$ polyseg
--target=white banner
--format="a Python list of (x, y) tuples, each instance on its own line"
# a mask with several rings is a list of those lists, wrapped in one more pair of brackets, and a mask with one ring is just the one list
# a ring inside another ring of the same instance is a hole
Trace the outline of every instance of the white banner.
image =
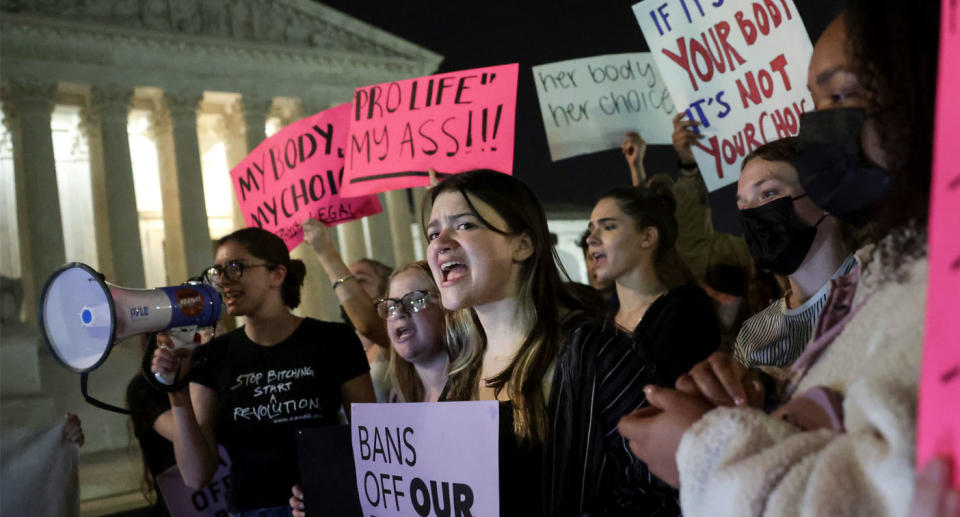
[(453, 515), (499, 516), (499, 404), (495, 401), (467, 402), (368, 404), (352, 404), (351, 434), (359, 496), (364, 516), (377, 517), (385, 515), (417, 517), (432, 515)]
[(7, 516), (19, 515), (58, 516), (68, 517), (80, 515), (78, 447), (75, 443), (65, 441), (62, 436), (64, 422), (42, 427), (4, 430), (0, 444), (0, 515)]
[(637, 131), (648, 144), (671, 144), (672, 126), (671, 118), (675, 112), (674, 103), (649, 53), (625, 53), (570, 60), (534, 66), (532, 70), (551, 155), (552, 161), (619, 147), (626, 132)]
[(692, 149), (708, 189), (712, 191), (737, 181), (742, 159), (755, 148), (767, 142), (798, 134), (800, 114), (814, 107), (806, 86), (807, 71), (812, 51), (811, 42), (792, 0), (645, 0), (632, 7), (651, 52), (679, 110), (686, 111), (688, 118), (701, 122), (700, 130), (705, 135)]

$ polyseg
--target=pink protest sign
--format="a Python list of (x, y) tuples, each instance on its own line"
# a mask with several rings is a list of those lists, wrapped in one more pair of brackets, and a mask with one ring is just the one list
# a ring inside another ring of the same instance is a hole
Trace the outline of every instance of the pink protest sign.
[(185, 485), (178, 467), (174, 465), (156, 477), (157, 483), (171, 517), (215, 517), (228, 514), (226, 494), (229, 487), (230, 465), (229, 458), (223, 447), (219, 446), (220, 459), (218, 468), (211, 482), (201, 490), (195, 490)]
[(428, 169), (432, 168), (443, 173), (455, 173), (473, 169), (485, 168), (511, 174), (513, 163), (518, 64), (510, 64), (437, 75), (364, 87), (355, 90), (346, 155), (346, 180), (343, 186), (344, 194), (353, 196), (428, 185)]
[(499, 403), (495, 401), (474, 401), (468, 402), (373, 404), (352, 404), (351, 432), (358, 491), (363, 515), (391, 515), (399, 517), (417, 517), (425, 515), (460, 515), (499, 516)]
[(960, 382), (960, 320), (957, 316), (956, 296), (960, 291), (960, 176), (960, 156), (956, 152), (956, 135), (960, 134), (960, 103), (955, 95), (960, 89), (960, 67), (956, 57), (960, 54), (960, 30), (957, 26), (960, 10), (956, 2), (942, 0), (941, 41), (931, 188), (931, 204), (929, 222), (929, 271), (923, 359), (918, 409), (917, 452), (918, 471), (934, 456), (941, 455), (952, 459), (954, 487), (960, 488)]
[(362, 218), (383, 211), (376, 196), (348, 197), (341, 192), (344, 176), (344, 152), (351, 109), (350, 104), (343, 104), (290, 124), (260, 144), (239, 164), (231, 170), (231, 178), (243, 217), (248, 226), (263, 228), (281, 237), (291, 250), (303, 241), (302, 220), (309, 216), (322, 221), (329, 226)]

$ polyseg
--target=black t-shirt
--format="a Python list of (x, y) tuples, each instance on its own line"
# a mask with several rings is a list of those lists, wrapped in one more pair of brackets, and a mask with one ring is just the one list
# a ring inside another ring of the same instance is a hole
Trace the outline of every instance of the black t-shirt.
[(360, 341), (348, 326), (306, 318), (286, 340), (273, 346), (261, 346), (250, 340), (242, 327), (215, 339), (202, 348), (205, 361), (198, 368), (193, 381), (217, 391), (218, 399), (215, 430), (218, 442), (226, 449), (231, 461), (231, 479), (230, 510), (237, 512), (286, 504), (290, 496), (290, 488), (299, 480), (295, 433), (297, 428), (335, 425), (342, 403), (340, 385), (370, 370)]
[(640, 352), (653, 361), (660, 384), (672, 388), (679, 376), (686, 373), (697, 363), (708, 357), (720, 347), (720, 326), (712, 300), (700, 287), (693, 285), (683, 285), (670, 290), (658, 299), (649, 307), (633, 333), (633, 341)]

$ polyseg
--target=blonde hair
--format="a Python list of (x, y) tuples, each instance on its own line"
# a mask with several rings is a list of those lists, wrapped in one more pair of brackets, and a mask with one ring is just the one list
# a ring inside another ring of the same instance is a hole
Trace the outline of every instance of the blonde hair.
[[(479, 341), (478, 324), (472, 309), (463, 309), (455, 311), (444, 311), (444, 348), (451, 366), (462, 361), (461, 356), (468, 350), (472, 348), (470, 344)], [(399, 355), (391, 345), (389, 369), (395, 391), (401, 401), (412, 402), (421, 402), (425, 395), (425, 389), (415, 369), (414, 365)], [(409, 271), (418, 271), (424, 274), (429, 278), (434, 290), (438, 290), (433, 276), (426, 261), (415, 261), (399, 267), (389, 276), (387, 283), (387, 291), (389, 291), (389, 285), (399, 274)]]

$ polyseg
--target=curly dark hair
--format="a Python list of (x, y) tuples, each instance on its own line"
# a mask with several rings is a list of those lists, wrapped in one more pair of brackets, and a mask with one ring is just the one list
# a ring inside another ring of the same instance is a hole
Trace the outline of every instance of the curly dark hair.
[(892, 176), (892, 186), (876, 219), (879, 237), (885, 235), (893, 229), (913, 220), (923, 224), (927, 219), (932, 159), (933, 126), (938, 60), (940, 1), (905, 2), (900, 0), (849, 0), (844, 15), (849, 55), (852, 59), (853, 70), (868, 93), (872, 112), (877, 118), (880, 138), (889, 158), (888, 166)]

